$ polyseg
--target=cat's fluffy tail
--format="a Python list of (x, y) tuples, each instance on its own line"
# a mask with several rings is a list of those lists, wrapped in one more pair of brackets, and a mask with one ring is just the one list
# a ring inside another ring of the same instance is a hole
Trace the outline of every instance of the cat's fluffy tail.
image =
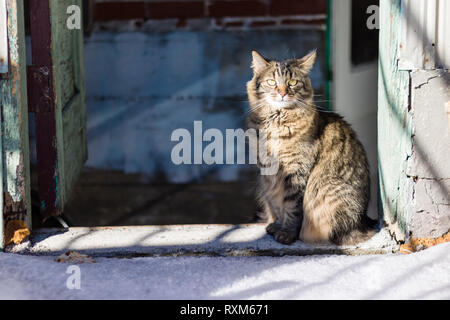
[(272, 217), (266, 212), (262, 210), (261, 211), (257, 211), (255, 214), (255, 219), (257, 223), (268, 223), (272, 222)]
[(338, 245), (355, 245), (359, 243), (367, 241), (375, 235), (377, 231), (376, 228), (378, 221), (369, 218), (365, 216), (361, 227), (353, 230), (346, 234), (342, 235), (338, 238), (333, 240), (334, 243)]

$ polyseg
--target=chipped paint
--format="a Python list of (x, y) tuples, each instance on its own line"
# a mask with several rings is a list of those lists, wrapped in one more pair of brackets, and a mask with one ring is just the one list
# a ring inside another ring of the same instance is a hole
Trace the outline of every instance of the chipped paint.
[(18, 176), (15, 172), (23, 170), (22, 165), (21, 156), (20, 152), (8, 152), (6, 155), (5, 162), (6, 168), (11, 168), (14, 172), (7, 172), (6, 177), (6, 185), (9, 186), (8, 191), (13, 201), (21, 201), (23, 189), (22, 185), (24, 181), (18, 181)]
[(408, 242), (400, 246), (400, 253), (408, 254), (423, 250), (442, 243), (450, 242), (450, 231), (442, 236), (437, 238), (418, 238), (411, 236)]
[(401, 19), (401, 0), (380, 0), (380, 42), (378, 98), (378, 164), (380, 191), (380, 208), (386, 222), (390, 227), (392, 233), (396, 236), (397, 240), (403, 240), (407, 234), (407, 229), (410, 213), (407, 209), (410, 191), (410, 182), (406, 174), (407, 166), (407, 160), (411, 155), (411, 113), (409, 109), (409, 72), (399, 70), (397, 63), (398, 56), (399, 34)]
[(7, 26), (6, 4), (5, 0), (0, 0), (0, 73), (7, 73), (9, 68), (8, 66), (9, 58), (8, 60)]
[[(41, 207), (41, 214), (44, 219), (61, 214), (69, 192), (80, 172), (85, 160), (86, 136), (79, 138), (80, 125), (85, 126), (84, 81), (84, 74), (82, 56), (82, 30), (68, 30), (65, 26), (67, 5), (73, 1), (66, 0), (56, 0), (46, 1), (32, 0), (30, 4), (31, 21), (32, 55), (33, 66), (29, 66), (30, 112), (35, 112), (36, 132), (36, 147), (38, 170), (38, 184), (40, 200), (45, 204)], [(75, 86), (80, 92), (74, 91)], [(81, 0), (76, 1), (81, 5)]]
[(450, 154), (450, 133), (448, 129), (448, 118), (441, 106), (445, 106), (450, 98), (450, 72), (442, 70), (418, 70), (411, 73), (411, 103), (413, 130), (412, 135), (412, 155), (408, 160), (408, 176), (412, 182), (411, 200), (408, 204), (411, 215), (408, 225), (408, 232), (417, 237), (429, 237), (436, 238), (447, 232), (450, 228), (450, 168), (448, 164), (448, 154)]
[[(380, 32), (378, 133), (380, 185), (380, 194), (383, 213), (392, 232), (400, 240), (408, 237), (411, 233), (419, 237), (439, 237), (450, 229), (450, 168), (447, 163), (450, 150), (449, 117), (443, 111), (442, 106), (448, 103), (450, 96), (450, 73), (446, 70), (436, 70), (441, 65), (435, 61), (428, 61), (417, 52), (413, 52), (413, 48), (426, 47), (429, 40), (422, 34), (412, 42), (407, 43), (403, 42), (405, 35), (411, 36), (417, 32), (418, 27), (433, 27), (428, 22), (435, 22), (437, 13), (434, 9), (427, 12), (417, 12), (417, 6), (413, 11), (423, 16), (429, 14), (428, 19), (423, 20), (417, 25), (407, 8), (401, 6), (406, 3), (412, 5), (412, 1), (404, 2), (400, 0), (381, 0), (380, 15), (382, 20)], [(433, 6), (432, 2), (416, 1), (413, 5)], [(414, 63), (411, 68), (407, 67), (407, 58), (412, 58)], [(441, 9), (449, 15), (450, 6), (443, 6)], [(392, 17), (389, 23), (387, 17), (390, 13)], [(400, 25), (403, 30), (398, 32)]]
[[(6, 0), (6, 4), (8, 20), (7, 28), (8, 36), (9, 62), (9, 70), (8, 77), (0, 80), (0, 84), (2, 121), (1, 125), (2, 133), (1, 149), (2, 155), (2, 194), (4, 199), (2, 205), (3, 213), (0, 218), (2, 227), (1, 231), (3, 235), (5, 224), (12, 219), (24, 220), (26, 224), (31, 225), (30, 205), (29, 166), (28, 116), (26, 90), (26, 70), (25, 39), (23, 5), (23, 1)], [(4, 244), (4, 234), (0, 246)]]

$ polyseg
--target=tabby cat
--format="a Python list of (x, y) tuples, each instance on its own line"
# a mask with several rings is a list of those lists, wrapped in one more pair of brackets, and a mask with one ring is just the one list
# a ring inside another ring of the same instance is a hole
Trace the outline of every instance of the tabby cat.
[[(308, 75), (314, 64), (316, 57), (315, 50), (301, 59), (291, 59), (280, 62), (264, 58), (254, 50), (252, 66), (255, 76), (246, 84), (250, 107), (246, 122), (248, 127), (271, 134), (278, 137), (278, 155), (279, 169), (275, 175), (260, 175), (257, 190), (257, 198), (270, 224), (265, 228), (279, 243), (290, 244), (297, 239), (310, 243), (331, 242), (342, 245), (353, 244), (366, 240), (374, 234), (373, 226), (374, 222), (366, 216), (370, 192), (369, 169), (365, 152), (355, 133), (342, 117), (332, 112), (326, 112), (314, 105), (314, 93)], [(267, 148), (271, 147), (269, 140)]]

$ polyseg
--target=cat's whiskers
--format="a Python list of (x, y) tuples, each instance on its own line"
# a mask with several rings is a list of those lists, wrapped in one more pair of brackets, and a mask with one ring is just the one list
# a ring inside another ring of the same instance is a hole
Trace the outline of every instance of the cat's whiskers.
[(316, 111), (326, 113), (334, 113), (333, 111), (327, 110), (324, 109), (316, 105), (312, 105), (307, 103), (303, 100), (299, 99), (296, 99), (297, 102), (301, 104), (300, 105), (312, 111)]
[(248, 114), (252, 112), (254, 112), (264, 107), (265, 105), (266, 107), (266, 102), (262, 100), (259, 100), (257, 104), (253, 106), (252, 106), (247, 110), (246, 114)]
[(253, 107), (248, 108), (244, 113), (242, 117), (243, 118), (247, 117), (249, 114), (254, 112), (264, 107), (264, 104), (260, 103), (262, 104), (259, 104)]

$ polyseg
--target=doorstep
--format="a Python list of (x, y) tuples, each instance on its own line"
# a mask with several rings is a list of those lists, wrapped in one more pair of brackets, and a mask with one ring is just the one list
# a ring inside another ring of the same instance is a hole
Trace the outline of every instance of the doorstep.
[(74, 251), (96, 257), (116, 257), (163, 256), (203, 255), (210, 256), (278, 256), (289, 255), (300, 256), (320, 254), (341, 254), (352, 255), (393, 253), (399, 251), (399, 246), (392, 238), (387, 229), (382, 229), (372, 239), (354, 246), (318, 245), (311, 245), (298, 241), (291, 245), (281, 245), (265, 232), (265, 224), (244, 224), (242, 225), (182, 225), (150, 226), (98, 227), (93, 228), (77, 227), (65, 229), (42, 229), (33, 231), (29, 240), (19, 245), (6, 247), (6, 251), (16, 253), (38, 255), (59, 255), (68, 251)]

